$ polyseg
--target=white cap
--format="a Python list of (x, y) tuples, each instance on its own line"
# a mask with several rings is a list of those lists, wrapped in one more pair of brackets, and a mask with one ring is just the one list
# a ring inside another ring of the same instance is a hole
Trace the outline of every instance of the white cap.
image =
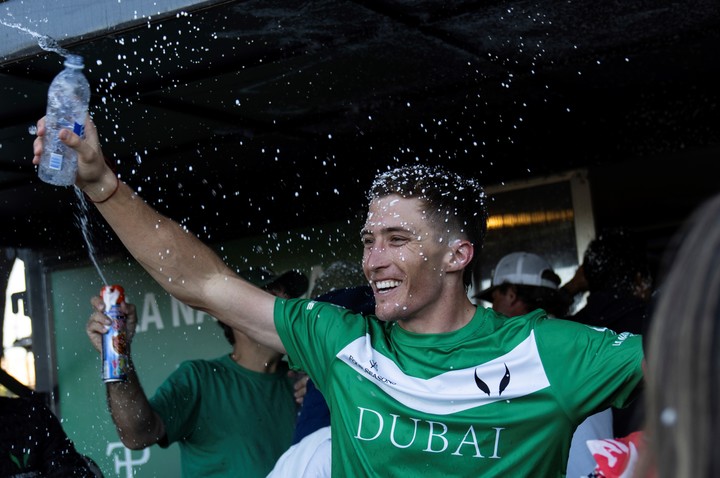
[(548, 270), (554, 272), (551, 265), (543, 258), (536, 254), (524, 252), (513, 252), (501, 258), (494, 270), (491, 285), (488, 289), (480, 292), (475, 297), (490, 302), (492, 301), (492, 291), (498, 286), (504, 283), (508, 283), (518, 285), (525, 285), (550, 288), (550, 289), (557, 290), (559, 286), (556, 282), (542, 277), (544, 272)]

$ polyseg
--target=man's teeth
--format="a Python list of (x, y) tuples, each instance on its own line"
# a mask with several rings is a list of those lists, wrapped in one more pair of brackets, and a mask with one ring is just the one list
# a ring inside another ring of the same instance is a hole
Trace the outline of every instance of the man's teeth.
[(402, 282), (395, 280), (383, 280), (385, 281), (380, 281), (376, 282), (376, 288), (380, 290), (387, 289), (399, 286)]

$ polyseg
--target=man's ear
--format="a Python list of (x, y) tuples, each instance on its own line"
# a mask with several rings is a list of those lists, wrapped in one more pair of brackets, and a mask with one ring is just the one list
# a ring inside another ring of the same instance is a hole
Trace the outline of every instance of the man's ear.
[[(517, 289), (514, 285), (510, 285), (512, 286), (506, 288), (505, 294), (507, 298), (507, 299), (512, 306), (515, 306), (520, 300), (517, 294)], [(521, 315), (523, 314), (519, 314), (517, 315)]]
[(472, 259), (474, 255), (474, 247), (470, 241), (462, 239), (454, 239), (450, 245), (450, 252), (446, 270), (449, 272), (457, 271), (465, 269)]

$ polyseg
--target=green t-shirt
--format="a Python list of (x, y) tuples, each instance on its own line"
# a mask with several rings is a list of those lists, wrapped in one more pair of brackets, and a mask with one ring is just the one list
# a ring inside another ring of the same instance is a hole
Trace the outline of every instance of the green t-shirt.
[(413, 334), (392, 323), (384, 323), (373, 317), (364, 318), (334, 305), (305, 300), (275, 300), (275, 324), (293, 366), (306, 370), (326, 399), (331, 411), (333, 477), (375, 476), (390, 477), (426, 476), (541, 477), (564, 476), (573, 431), (586, 416), (612, 405), (622, 407), (629, 402), (642, 378), (641, 337), (548, 317), (541, 310), (509, 321), (490, 310), (479, 307), (470, 323), (457, 331), (441, 334)]
[(161, 385), (150, 400), (151, 406), (163, 418), (169, 444), (179, 442), (183, 478), (240, 476), (264, 478), (281, 455), (291, 444), (296, 412), (292, 385), (283, 366), (276, 374), (266, 374), (244, 369), (226, 355), (216, 359), (184, 361)]

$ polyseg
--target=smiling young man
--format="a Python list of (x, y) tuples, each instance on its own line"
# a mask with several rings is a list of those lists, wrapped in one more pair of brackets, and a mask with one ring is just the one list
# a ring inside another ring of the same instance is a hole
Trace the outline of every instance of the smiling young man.
[[(176, 223), (157, 213), (116, 177), (104, 161), (94, 124), (86, 123), (86, 141), (63, 129), (60, 139), (79, 153), (78, 187), (85, 191), (135, 258), (171, 294), (183, 302), (204, 311), (278, 352), (286, 352), (292, 365), (306, 371), (327, 400), (331, 411), (333, 476), (563, 476), (573, 430), (586, 416), (611, 404), (624, 405), (641, 381), (641, 337), (616, 333), (549, 318), (541, 310), (509, 321), (489, 309), (476, 308), (466, 295), (486, 228), (485, 195), (476, 182), (431, 166), (407, 166), (379, 174), (370, 189), (368, 216), (362, 233), (364, 272), (374, 291), (377, 315), (364, 317), (328, 303), (299, 299), (281, 300), (245, 282), (208, 247)], [(34, 147), (34, 164), (39, 161), (45, 129), (41, 119)]]

